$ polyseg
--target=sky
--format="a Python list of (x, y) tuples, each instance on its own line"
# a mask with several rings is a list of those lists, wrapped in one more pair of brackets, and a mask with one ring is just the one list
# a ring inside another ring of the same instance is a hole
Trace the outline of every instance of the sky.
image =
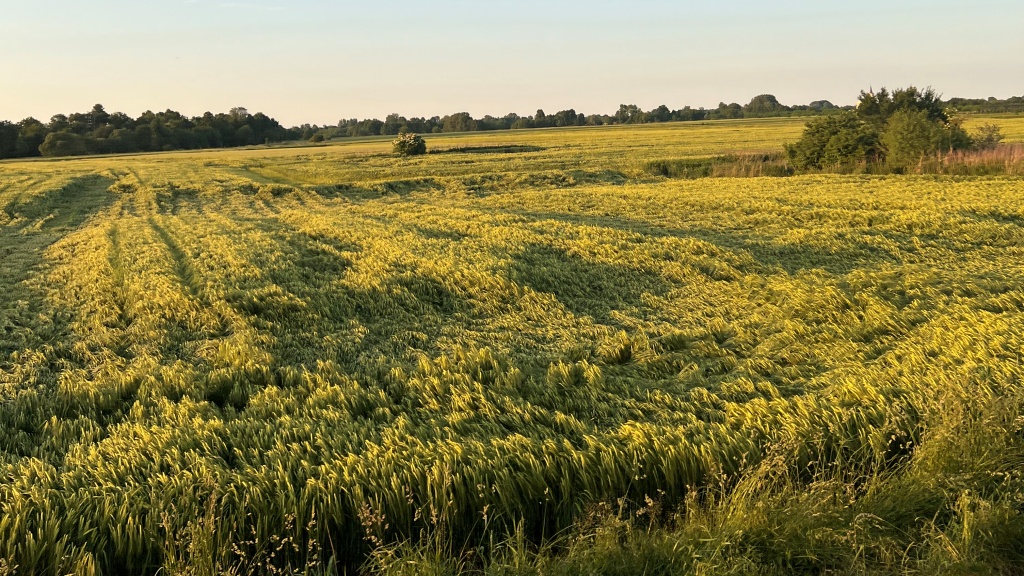
[(383, 117), (391, 112), (424, 117), (467, 111), (475, 116), (569, 109), (587, 113), (613, 113), (622, 102), (649, 108), (715, 107), (720, 101), (746, 103), (753, 95), (771, 93), (787, 105), (826, 99), (838, 104), (853, 104), (861, 88), (931, 86), (947, 97), (1024, 96), (1024, 0), (861, 0), (850, 2), (827, 0), (691, 0), (376, 0), (363, 2), (314, 0), (32, 0), (0, 0), (0, 119), (16, 120), (89, 110), (95, 103), (136, 116), (146, 110), (174, 109), (190, 116), (239, 106), (271, 115), (286, 125), (335, 123), (342, 118)]

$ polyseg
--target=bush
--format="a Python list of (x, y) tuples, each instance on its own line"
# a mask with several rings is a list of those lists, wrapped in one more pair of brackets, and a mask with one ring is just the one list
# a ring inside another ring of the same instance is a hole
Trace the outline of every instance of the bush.
[(40, 147), (40, 151), (43, 156), (50, 157), (76, 156), (89, 154), (93, 152), (92, 147), (93, 143), (86, 137), (71, 133), (59, 132), (54, 132), (47, 135), (44, 141)]
[(325, 136), (321, 133), (315, 133), (309, 140), (309, 142), (314, 143), (320, 143), (325, 141)]
[(904, 169), (919, 162), (926, 156), (939, 150), (942, 144), (943, 134), (942, 126), (929, 120), (927, 112), (923, 110), (904, 109), (894, 113), (886, 124), (886, 128), (882, 136), (882, 143), (886, 151), (886, 161), (890, 168)]
[(780, 154), (751, 154), (742, 156), (728, 155), (709, 158), (668, 159), (648, 161), (643, 168), (650, 174), (669, 178), (692, 179), (715, 177), (785, 177), (793, 174), (793, 169), (787, 165), (784, 157)]
[(793, 167), (800, 170), (819, 169), (872, 161), (879, 155), (879, 134), (867, 124), (859, 119), (855, 112), (850, 111), (815, 119), (809, 122), (803, 135), (799, 141), (785, 147), (786, 154)]
[(986, 123), (977, 129), (971, 139), (974, 148), (980, 150), (990, 150), (995, 148), (1004, 138), (998, 126), (990, 123)]
[(890, 93), (887, 89), (883, 88), (878, 92), (861, 92), (858, 101), (856, 112), (861, 119), (877, 127), (884, 126), (894, 114), (902, 110), (924, 111), (929, 121), (945, 124), (951, 121), (938, 93), (930, 87), (922, 91), (912, 86), (903, 89), (897, 89)]
[(812, 120), (799, 141), (784, 148), (791, 165), (798, 170), (843, 169), (857, 165), (874, 172), (874, 165), (900, 172), (930, 155), (941, 152), (953, 152), (971, 148), (975, 143), (961, 127), (959, 119), (950, 117), (937, 93), (930, 88), (924, 91), (911, 87), (890, 93), (884, 89), (878, 92), (862, 92), (856, 110)]
[(399, 134), (397, 139), (393, 141), (393, 149), (395, 153), (404, 156), (412, 156), (425, 154), (427, 150), (425, 141), (421, 136), (411, 133)]

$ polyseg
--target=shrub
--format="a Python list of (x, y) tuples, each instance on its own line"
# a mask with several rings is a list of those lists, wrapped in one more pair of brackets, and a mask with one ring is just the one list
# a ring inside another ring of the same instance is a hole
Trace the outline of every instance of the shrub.
[(784, 148), (793, 168), (800, 170), (841, 169), (859, 164), (870, 170), (872, 164), (882, 164), (891, 169), (902, 171), (931, 154), (969, 149), (974, 143), (961, 126), (959, 119), (951, 118), (935, 91), (930, 88), (924, 91), (911, 87), (890, 93), (884, 89), (878, 92), (862, 92), (856, 110), (812, 120), (799, 141)]
[(391, 146), (394, 147), (394, 153), (400, 156), (417, 156), (427, 153), (427, 143), (421, 135), (409, 132), (401, 134), (391, 142)]
[(903, 89), (897, 89), (890, 93), (887, 89), (883, 88), (878, 92), (861, 92), (856, 109), (857, 115), (863, 120), (877, 127), (884, 126), (895, 113), (902, 110), (916, 110), (925, 112), (929, 121), (940, 123), (949, 123), (950, 119), (938, 93), (930, 87), (923, 91), (911, 86)]
[(1005, 138), (998, 126), (990, 123), (986, 123), (977, 129), (971, 139), (974, 148), (980, 150), (990, 150), (995, 148)]
[(399, 135), (393, 142), (393, 149), (395, 153), (404, 156), (422, 155), (427, 152), (426, 144), (423, 138), (417, 134), (409, 133), (405, 133)]
[(809, 122), (803, 135), (799, 141), (785, 147), (787, 157), (794, 168), (802, 170), (817, 169), (874, 160), (879, 154), (879, 137), (877, 132), (858, 118), (856, 113), (851, 111), (815, 119)]
[(43, 156), (50, 157), (56, 157), (86, 155), (92, 152), (91, 148), (93, 143), (87, 138), (83, 136), (71, 133), (61, 132), (54, 132), (47, 135), (44, 141), (40, 147), (40, 152)]
[(666, 159), (649, 161), (644, 166), (645, 171), (653, 175), (670, 178), (691, 179), (714, 177), (781, 177), (793, 175), (793, 169), (787, 165), (784, 157), (780, 154), (750, 154), (741, 156), (729, 155), (706, 158)]
[(309, 140), (309, 142), (314, 143), (320, 143), (325, 141), (325, 136), (321, 133), (315, 133)]
[(886, 124), (886, 128), (882, 136), (882, 143), (886, 151), (886, 162), (892, 168), (903, 169), (920, 162), (926, 156), (939, 150), (942, 143), (942, 128), (936, 123), (929, 120), (926, 111), (920, 110), (905, 109), (894, 113)]

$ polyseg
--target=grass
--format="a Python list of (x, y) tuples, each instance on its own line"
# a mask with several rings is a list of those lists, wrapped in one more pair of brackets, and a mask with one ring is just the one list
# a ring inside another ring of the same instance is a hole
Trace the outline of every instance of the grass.
[(428, 147), (447, 152), (408, 159), (393, 158), (382, 140), (328, 146), (0, 163), (0, 289), (0, 407), (0, 572), (102, 574), (462, 573), (515, 574), (1010, 573), (1020, 562), (1020, 376), (1024, 202), (1019, 177), (814, 175), (779, 178), (666, 178), (649, 172), (650, 163), (769, 153), (800, 133), (800, 121), (768, 120), (428, 137)]

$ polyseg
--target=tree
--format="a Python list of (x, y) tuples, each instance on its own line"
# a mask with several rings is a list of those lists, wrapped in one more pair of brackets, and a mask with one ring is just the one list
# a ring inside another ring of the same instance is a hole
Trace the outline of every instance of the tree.
[(717, 109), (711, 112), (714, 119), (738, 119), (743, 118), (743, 109), (738, 103), (727, 104), (720, 102)]
[(91, 130), (94, 130), (109, 123), (110, 116), (101, 104), (95, 104), (90, 114), (89, 126)]
[(904, 169), (918, 163), (927, 155), (940, 150), (943, 145), (943, 129), (940, 124), (929, 119), (928, 112), (922, 109), (904, 108), (892, 114), (881, 137), (881, 141), (886, 153), (886, 162), (891, 168)]
[(637, 105), (633, 104), (627, 105), (622, 103), (615, 115), (616, 122), (622, 124), (629, 124), (642, 123), (644, 120), (644, 113)]
[(23, 157), (40, 155), (39, 148), (48, 133), (48, 129), (46, 125), (34, 118), (28, 117), (19, 122), (19, 136), (17, 145), (16, 156)]
[(49, 130), (54, 132), (61, 131), (65, 131), (70, 127), (69, 121), (67, 116), (63, 114), (57, 114), (52, 116), (48, 125)]
[(774, 95), (768, 94), (763, 94), (754, 97), (747, 105), (743, 107), (743, 112), (745, 117), (761, 117), (775, 115), (789, 110), (780, 103)]
[(397, 139), (392, 142), (394, 152), (402, 156), (412, 156), (425, 154), (427, 150), (425, 140), (417, 134), (409, 133), (399, 134)]
[(464, 132), (475, 131), (477, 128), (477, 123), (468, 112), (460, 112), (445, 117), (442, 121), (442, 130), (445, 132)]
[(791, 164), (798, 169), (817, 169), (861, 163), (883, 163), (895, 170), (903, 170), (920, 161), (924, 156), (938, 152), (967, 149), (972, 145), (972, 140), (961, 127), (959, 119), (950, 116), (936, 92), (930, 88), (921, 91), (913, 87), (891, 91), (883, 88), (876, 93), (872, 90), (861, 92), (856, 110), (815, 119), (808, 123), (801, 140), (785, 148)]
[(891, 93), (884, 87), (876, 93), (871, 90), (860, 94), (856, 110), (858, 115), (861, 119), (878, 127), (884, 126), (892, 115), (901, 110), (910, 109), (924, 111), (929, 121), (947, 123), (949, 119), (939, 94), (929, 87), (923, 91), (912, 86), (895, 90)]
[(232, 120), (238, 124), (244, 124), (248, 120), (249, 116), (248, 110), (243, 107), (235, 107), (230, 110), (228, 114)]
[(46, 138), (40, 147), (40, 151), (43, 156), (55, 157), (85, 155), (91, 152), (87, 137), (68, 132), (52, 132), (46, 136)]
[(785, 150), (790, 162), (795, 168), (803, 170), (824, 168), (875, 160), (879, 153), (879, 134), (852, 112), (845, 112), (815, 119), (808, 123), (800, 140), (793, 144), (786, 145)]
[(574, 109), (568, 109), (556, 113), (549, 118), (551, 125), (558, 127), (573, 126), (577, 125), (577, 114)]
[(19, 135), (19, 126), (7, 121), (0, 121), (0, 158), (10, 158), (15, 156), (17, 152), (17, 147)]
[(666, 105), (661, 105), (649, 113), (649, 120), (653, 122), (667, 122), (672, 120), (672, 113)]
[(248, 145), (257, 143), (254, 130), (248, 125), (243, 125), (236, 131), (235, 138), (236, 145)]
[(973, 146), (980, 150), (988, 150), (996, 148), (1004, 138), (1003, 134), (998, 126), (990, 123), (986, 123), (978, 127), (971, 138)]
[(116, 112), (109, 115), (107, 122), (108, 123), (118, 129), (123, 129), (134, 128), (135, 122), (130, 116), (121, 112)]
[(382, 134), (387, 135), (395, 135), (399, 134), (402, 128), (406, 126), (408, 120), (396, 113), (388, 115), (385, 119), (382, 129)]
[(674, 120), (685, 121), (703, 120), (706, 116), (706, 111), (702, 108), (695, 110), (689, 106), (685, 106), (684, 108), (674, 111), (672, 114)]

